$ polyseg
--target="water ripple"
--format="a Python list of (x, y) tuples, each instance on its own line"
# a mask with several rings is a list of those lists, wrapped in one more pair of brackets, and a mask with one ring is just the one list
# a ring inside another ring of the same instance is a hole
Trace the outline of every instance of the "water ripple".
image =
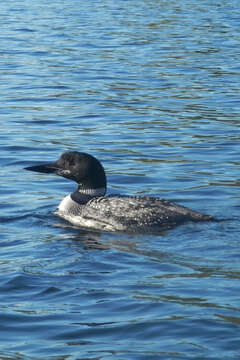
[[(115, 1), (109, 0), (78, 3), (71, 0), (48, 2), (12, 1), (0, 3), (2, 25), (0, 59), (1, 83), (0, 123), (1, 157), (0, 274), (0, 359), (43, 359), (153, 359), (236, 359), (239, 355), (239, 203), (239, 18), (240, 14), (238, 1), (203, 0), (199, 1)], [(90, 232), (74, 227), (55, 216), (54, 212), (62, 197), (73, 190), (74, 185), (60, 178), (25, 172), (23, 168), (32, 164), (56, 160), (62, 151), (77, 150), (91, 153), (102, 161), (107, 173), (109, 193), (142, 194), (164, 197), (200, 211), (211, 214), (224, 221), (208, 224), (187, 224), (155, 236), (136, 236)]]

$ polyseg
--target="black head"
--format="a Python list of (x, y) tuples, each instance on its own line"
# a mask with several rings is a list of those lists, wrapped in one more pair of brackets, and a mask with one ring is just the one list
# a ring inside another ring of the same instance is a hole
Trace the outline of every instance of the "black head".
[(53, 173), (76, 182), (79, 184), (79, 188), (85, 189), (89, 189), (106, 188), (106, 178), (104, 169), (100, 162), (94, 157), (86, 153), (74, 152), (64, 152), (56, 162), (24, 168), (27, 170), (39, 172), (44, 173)]

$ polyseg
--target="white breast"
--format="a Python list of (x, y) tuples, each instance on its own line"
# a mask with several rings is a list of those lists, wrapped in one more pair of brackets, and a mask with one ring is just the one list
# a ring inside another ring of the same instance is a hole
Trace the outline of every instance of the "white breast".
[(70, 213), (72, 209), (76, 206), (75, 202), (72, 200), (70, 195), (67, 195), (61, 202), (58, 207), (58, 211), (62, 213)]

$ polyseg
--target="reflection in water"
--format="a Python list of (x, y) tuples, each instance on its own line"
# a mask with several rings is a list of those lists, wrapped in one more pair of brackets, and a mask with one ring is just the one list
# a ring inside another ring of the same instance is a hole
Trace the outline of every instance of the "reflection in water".
[[(79, 2), (70, 0), (49, 2), (26, 1), (0, 1), (1, 26), (0, 137), (1, 141), (0, 176), (1, 213), (0, 309), (0, 359), (11, 359), (134, 359), (225, 359), (232, 360), (239, 357), (239, 74), (239, 1), (180, 1), (128, 0), (119, 2), (111, 0)], [(51, 214), (64, 196), (73, 190), (72, 184), (55, 178), (34, 177), (21, 170), (33, 161), (51, 160), (66, 150), (85, 151), (101, 159), (108, 175), (109, 185), (108, 193), (135, 194), (158, 196), (214, 216), (225, 221), (208, 224), (187, 224), (155, 236), (88, 232), (67, 225)]]

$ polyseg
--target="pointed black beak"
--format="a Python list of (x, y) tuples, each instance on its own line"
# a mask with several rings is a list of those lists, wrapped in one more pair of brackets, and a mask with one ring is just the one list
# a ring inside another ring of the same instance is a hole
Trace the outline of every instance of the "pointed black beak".
[(29, 167), (23, 168), (26, 170), (42, 173), (49, 174), (55, 174), (59, 176), (62, 176), (69, 179), (73, 180), (71, 174), (69, 170), (65, 169), (64, 169), (56, 163), (46, 163), (48, 164), (43, 164)]
[(49, 173), (58, 174), (59, 170), (60, 170), (55, 163), (47, 163), (49, 164), (45, 164), (33, 166), (24, 168), (26, 170), (37, 172), (44, 173)]

